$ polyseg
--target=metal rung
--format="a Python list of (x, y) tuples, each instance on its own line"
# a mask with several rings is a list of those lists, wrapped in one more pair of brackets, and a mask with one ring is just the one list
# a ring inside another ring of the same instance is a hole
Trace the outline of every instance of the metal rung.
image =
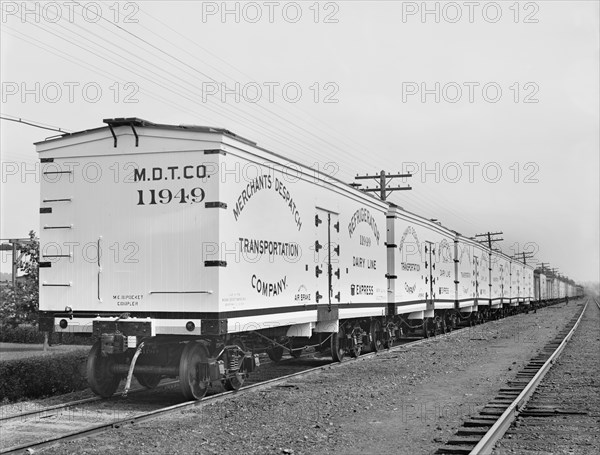
[(149, 294), (211, 294), (215, 291), (209, 290), (192, 290), (188, 291), (150, 291)]
[(44, 199), (43, 201), (44, 203), (55, 202), (71, 202), (72, 200), (72, 198), (63, 198), (59, 199)]

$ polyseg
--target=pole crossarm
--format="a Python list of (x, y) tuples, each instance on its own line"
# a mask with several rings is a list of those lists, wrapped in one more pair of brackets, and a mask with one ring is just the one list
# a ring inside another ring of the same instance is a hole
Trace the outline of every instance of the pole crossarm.
[(493, 232), (495, 233), (490, 232), (483, 234), (477, 234), (476, 233), (475, 238), (480, 237), (484, 237), (487, 239), (481, 240), (477, 240), (481, 243), (483, 243), (487, 240), (488, 246), (490, 250), (494, 249), (492, 245), (493, 242), (502, 241), (505, 239), (501, 238), (492, 238), (492, 236), (496, 236), (504, 233), (500, 231), (501, 232)]
[[(378, 185), (376, 188), (365, 188), (360, 190), (371, 193), (378, 193), (381, 200), (385, 201), (390, 194), (395, 191), (401, 191), (412, 190), (412, 186), (400, 187), (401, 186), (392, 187), (388, 186), (394, 178), (408, 178), (413, 176), (409, 173), (401, 174), (403, 173), (389, 174), (382, 170), (378, 175), (358, 175), (354, 178), (357, 180), (365, 180), (372, 179), (376, 181)], [(353, 183), (352, 186), (356, 187), (360, 186), (360, 184)]]

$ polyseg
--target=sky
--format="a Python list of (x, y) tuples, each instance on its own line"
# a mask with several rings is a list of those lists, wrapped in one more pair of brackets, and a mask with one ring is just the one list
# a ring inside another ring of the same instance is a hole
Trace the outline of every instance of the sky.
[[(526, 250), (578, 282), (599, 280), (599, 158), (600, 154), (599, 57), (600, 9), (597, 1), (467, 2), (338, 1), (334, 2), (6, 2), (2, 2), (1, 43), (2, 116), (73, 131), (101, 127), (103, 118), (138, 117), (157, 123), (209, 125), (226, 128), (272, 151), (352, 182), (356, 174), (412, 172), (414, 177), (392, 183), (411, 186), (413, 190), (393, 192), (388, 200), (468, 236), (488, 232), (503, 232), (499, 248), (510, 255)], [(0, 157), (2, 162), (0, 238), (26, 237), (31, 229), (39, 231), (39, 164), (33, 143), (59, 133), (3, 119), (0, 123)], [(2, 272), (10, 268), (6, 256), (2, 257)]]

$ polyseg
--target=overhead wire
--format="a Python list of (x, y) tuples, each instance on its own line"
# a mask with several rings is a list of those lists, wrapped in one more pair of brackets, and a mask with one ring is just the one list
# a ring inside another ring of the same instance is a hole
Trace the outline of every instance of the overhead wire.
[[(207, 74), (170, 53), (167, 52), (145, 39), (132, 32), (127, 30), (114, 21), (110, 21), (102, 16), (101, 20), (122, 31), (128, 35), (142, 42), (148, 46), (169, 58), (174, 60), (185, 67), (191, 69), (212, 82), (218, 84), (218, 81)], [(309, 137), (314, 137), (314, 133), (297, 124), (295, 124), (286, 118), (266, 108), (258, 103), (253, 104), (256, 108), (261, 109), (266, 113), (273, 115), (280, 121), (287, 123), (291, 126), (300, 130)], [(323, 142), (330, 147), (336, 148), (338, 146), (322, 138), (317, 137), (317, 139)], [(291, 132), (282, 130), (282, 134), (289, 135)], [(175, 77), (179, 77), (176, 74)]]
[[(73, 43), (68, 39), (61, 35), (42, 27), (37, 24), (31, 24), (41, 28), (48, 33), (52, 34), (91, 53), (112, 63), (149, 81), (150, 82), (155, 84), (164, 89), (165, 85), (150, 78), (145, 75), (124, 66), (116, 62), (105, 56), (99, 54), (76, 43)], [(263, 128), (265, 131), (265, 136), (270, 137), (275, 142), (280, 143), (283, 145), (288, 145), (280, 138), (287, 137), (289, 140), (289, 135), (282, 134), (278, 136), (270, 133), (268, 129), (264, 129), (264, 125), (250, 117), (242, 115), (242, 118), (246, 123), (253, 124), (259, 129)], [(197, 100), (191, 99), (186, 92), (189, 89), (176, 82), (177, 78), (176, 76), (175, 83), (172, 79), (167, 82), (174, 83), (180, 86), (184, 91), (183, 93), (172, 90), (169, 90), (180, 96), (186, 98), (193, 103), (197, 102)], [(83, 39), (86, 39), (94, 45), (99, 45), (95, 42), (84, 37), (82, 35), (70, 30), (71, 33), (73, 33)], [(213, 110), (214, 113), (218, 115), (226, 115)], [(310, 150), (305, 149), (303, 152), (305, 154), (310, 153)], [(298, 146), (303, 146), (297, 141), (293, 142)], [(151, 70), (149, 71), (157, 76), (160, 76), (155, 72)], [(99, 37), (100, 40), (106, 42), (105, 38)], [(104, 46), (100, 46), (106, 50), (109, 50)], [(168, 91), (170, 87), (166, 87)], [(315, 155), (315, 159), (319, 157)], [(97, 34), (92, 34), (97, 37)], [(135, 56), (134, 54), (130, 53), (130, 54)]]
[[(147, 16), (182, 38), (187, 42), (220, 61), (231, 68), (235, 71), (249, 80), (254, 81), (255, 78), (235, 66), (195, 41), (190, 39), (159, 19), (155, 17), (146, 11), (141, 9), (140, 11)], [(346, 147), (355, 148), (355, 143), (346, 139), (346, 135), (338, 131), (330, 125), (327, 125), (327, 129), (321, 128), (322, 121), (313, 121), (311, 126), (327, 135), (338, 134), (337, 140), (343, 143)], [(186, 50), (185, 47), (176, 45), (161, 34), (157, 37), (165, 41), (197, 61), (212, 68), (217, 72), (230, 79), (236, 80), (213, 65), (201, 59), (195, 54)], [(293, 107), (307, 115), (309, 121), (313, 120), (313, 115), (296, 103)], [(297, 119), (305, 120), (305, 118), (300, 117), (291, 109), (284, 109), (289, 115)], [(137, 24), (141, 27), (149, 31), (151, 30), (141, 24)], [(282, 96), (275, 92), (274, 97), (281, 97)]]
[[(108, 61), (131, 73), (135, 74), (141, 78), (146, 80), (156, 85), (160, 88), (170, 91), (194, 103), (198, 102), (190, 96), (189, 91), (190, 89), (175, 80), (167, 80), (168, 84), (163, 83), (159, 81), (154, 80), (145, 73), (129, 68), (105, 55), (76, 43), (72, 43), (76, 46), (100, 58)], [(237, 115), (242, 117), (245, 122), (252, 124), (260, 129), (265, 127), (259, 121), (247, 116), (243, 113)], [(57, 37), (71, 43), (72, 41), (58, 33), (48, 30), (38, 24), (32, 24), (40, 28)], [(267, 129), (264, 134), (269, 137), (274, 141), (287, 145), (281, 138), (282, 136), (273, 135)], [(78, 33), (68, 30), (71, 33), (107, 51), (109, 51), (106, 47), (98, 44)], [(216, 109), (206, 106), (204, 107), (217, 115), (225, 116), (225, 114)], [(145, 69), (159, 78), (162, 77), (153, 70)], [(181, 90), (179, 91), (172, 88), (170, 84), (177, 85)], [(221, 110), (225, 107), (218, 104), (217, 105)], [(296, 142), (297, 146), (303, 146), (301, 145)], [(147, 63), (151, 63), (143, 59)]]
[[(30, 44), (35, 47), (39, 47), (52, 54), (67, 61), (92, 71), (97, 74), (101, 74), (109, 80), (113, 81), (117, 80), (125, 82), (129, 80), (108, 71), (104, 68), (82, 60), (73, 56), (64, 51), (58, 52), (53, 48), (48, 46), (43, 42), (37, 39), (13, 29), (9, 26), (5, 26), (2, 31)], [(156, 100), (172, 106), (177, 109), (187, 110), (191, 113), (196, 113), (178, 104), (173, 102), (169, 99), (153, 93), (150, 91), (146, 93), (146, 95)], [(12, 33), (5, 31), (10, 29)]]
[[(142, 9), (142, 13), (181, 37), (189, 43), (216, 58), (248, 79), (254, 79), (249, 75), (224, 59), (199, 44), (195, 41), (188, 38), (174, 29), (164, 22)], [(422, 198), (418, 196), (416, 198), (419, 204), (424, 204), (431, 208), (440, 208), (448, 215), (461, 218), (467, 223), (474, 224), (474, 220), (467, 221), (464, 216), (454, 211), (448, 210), (446, 206), (438, 204), (432, 199), (425, 196)], [(356, 155), (348, 156), (348, 149), (344, 150), (344, 159), (353, 158), (362, 165), (373, 165), (372, 161), (360, 159), (367, 147), (356, 142), (362, 149), (357, 149), (355, 145), (346, 141), (343, 134), (338, 135), (342, 138), (340, 142), (346, 142), (349, 149), (353, 149), (357, 152)], [(164, 34), (160, 34), (160, 39), (172, 45), (176, 48), (181, 50), (192, 58), (206, 64), (206, 62), (199, 59), (198, 56), (185, 50), (185, 46), (175, 46), (172, 42), (165, 38)], [(327, 130), (323, 130), (320, 126), (316, 126), (316, 128), (330, 135), (338, 131), (332, 126), (327, 124)], [(305, 112), (301, 106), (295, 105), (294, 108)], [(307, 113), (310, 121), (312, 119), (311, 115)], [(222, 74), (227, 76), (224, 72), (217, 70)], [(425, 199), (425, 203), (422, 199)]]
[[(426, 201), (417, 201), (418, 204), (425, 205), (430, 207), (439, 208), (441, 207), (443, 210), (445, 212), (452, 217), (462, 217), (457, 213), (448, 209), (442, 205), (442, 207), (434, 201), (430, 200), (428, 196), (424, 194), (419, 194), (415, 199), (423, 199)], [(161, 50), (154, 45), (150, 43), (147, 40), (137, 37), (153, 48), (158, 50), (169, 57), (173, 58), (171, 55)], [(372, 161), (368, 161), (363, 159), (359, 156), (355, 157), (353, 155), (352, 159), (358, 159), (362, 163), (372, 165)], [(187, 96), (178, 92), (174, 92), (179, 96), (181, 96), (193, 102), (195, 102)], [(179, 59), (176, 59), (178, 62), (183, 63), (188, 67), (192, 68), (195, 71), (199, 71), (188, 64), (186, 64)], [(138, 37), (133, 34), (131, 32), (127, 32), (126, 30), (119, 26), (117, 26), (120, 30), (124, 31), (129, 34)], [(267, 135), (277, 142), (282, 143), (282, 141), (277, 141), (277, 137), (274, 137), (270, 134)], [(349, 158), (347, 149), (342, 152), (345, 152), (344, 157), (346, 160)], [(131, 71), (131, 70), (117, 63), (116, 64), (127, 71)], [(202, 72), (198, 72), (206, 77), (210, 77)], [(309, 131), (305, 129), (302, 130), (309, 133)], [(154, 81), (149, 81), (155, 84), (157, 83)], [(339, 149), (339, 147), (335, 147), (333, 148)], [(289, 147), (289, 144), (283, 144), (286, 145)], [(225, 60), (219, 59), (223, 62)], [(464, 221), (469, 222), (463, 218)], [(160, 77), (156, 72), (155, 74)], [(330, 152), (331, 154), (331, 150), (327, 150)], [(256, 126), (261, 126), (260, 124)], [(115, 64), (114, 62), (111, 63)], [(140, 73), (135, 73), (138, 74)], [(224, 114), (219, 114), (222, 115)]]
[[(216, 56), (215, 54), (209, 51), (205, 47), (201, 46), (194, 41), (189, 39), (166, 24), (145, 11), (141, 10), (144, 14), (153, 19), (178, 35), (182, 37), (187, 41), (193, 44), (197, 47), (210, 54)], [(465, 220), (464, 217), (457, 213), (450, 210), (443, 206), (439, 206), (432, 200), (426, 197), (425, 198), (423, 198), (427, 200), (427, 205), (434, 207), (441, 207), (447, 214), (451, 214), (451, 216), (456, 217), (462, 218), (466, 223), (474, 224), (473, 220), (469, 221)], [(183, 49), (185, 53), (189, 55), (193, 58), (202, 62), (205, 63), (196, 56), (186, 51), (183, 46), (176, 46), (162, 35), (160, 33), (160, 38), (179, 49)], [(234, 65), (230, 64), (223, 59), (217, 56), (220, 61), (223, 62), (249, 79), (253, 79), (252, 77), (235, 67)], [(333, 127), (329, 126), (327, 132), (330, 134), (337, 131)], [(362, 159), (358, 160), (363, 164), (371, 164), (373, 162)], [(344, 158), (348, 160), (348, 151), (347, 149), (343, 151), (344, 153)], [(172, 56), (172, 54), (166, 54), (180, 62), (181, 60)], [(113, 25), (123, 30), (123, 28), (113, 23)], [(227, 76), (224, 72), (217, 70), (223, 75)], [(293, 106), (301, 110), (302, 110), (301, 106)], [(360, 154), (355, 157), (354, 156), (351, 158), (360, 158)], [(147, 27), (143, 26), (141, 27), (149, 30)], [(302, 130), (307, 131), (306, 128)], [(349, 147), (354, 148), (352, 145)], [(308, 118), (311, 118), (310, 114)], [(422, 200), (420, 203), (423, 204)], [(187, 67), (189, 65), (186, 63)], [(215, 67), (211, 65), (211, 67)], [(362, 148), (365, 149), (366, 147)]]
[[(59, 132), (64, 133), (69, 133), (70, 131), (63, 129), (55, 127), (48, 126), (44, 126), (44, 124), (12, 116), (9, 116), (9, 114), (0, 114), (0, 119), (14, 122), (23, 124), (42, 129)], [(15, 117), (11, 119), (10, 117)]]

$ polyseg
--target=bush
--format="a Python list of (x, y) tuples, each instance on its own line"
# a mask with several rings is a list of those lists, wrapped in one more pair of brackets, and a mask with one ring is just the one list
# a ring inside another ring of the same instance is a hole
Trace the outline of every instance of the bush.
[(14, 327), (6, 325), (0, 329), (0, 342), (19, 343), (35, 344), (39, 343), (43, 343), (44, 339), (43, 333), (39, 332), (36, 327), (28, 325), (23, 325)]
[(0, 401), (14, 401), (26, 398), (37, 398), (76, 391), (87, 388), (84, 365), (87, 357), (87, 352), (78, 352), (64, 353), (48, 356), (41, 356), (0, 362)]
[[(40, 344), (44, 342), (44, 334), (37, 327), (30, 325), (20, 325), (15, 327), (6, 325), (0, 328), (0, 342), (34, 344)], [(49, 337), (49, 342), (53, 345), (59, 344), (74, 345), (92, 345), (94, 340), (91, 336), (86, 336), (70, 333), (63, 333), (62, 336), (58, 333), (51, 333)]]
[[(68, 345), (81, 345), (92, 346), (95, 340), (91, 335), (89, 336), (71, 333), (51, 333), (49, 337), (50, 343), (53, 345), (61, 344)], [(42, 343), (43, 341), (43, 332), (42, 335)]]

